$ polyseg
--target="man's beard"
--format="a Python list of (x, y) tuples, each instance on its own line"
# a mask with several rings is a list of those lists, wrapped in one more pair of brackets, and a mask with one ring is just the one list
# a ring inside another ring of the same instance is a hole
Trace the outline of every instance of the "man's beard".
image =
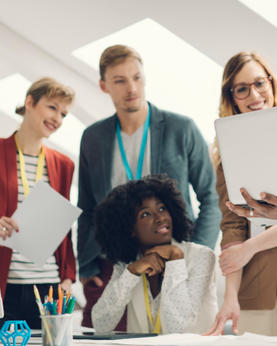
[(126, 109), (126, 112), (131, 113), (138, 112), (140, 109), (140, 107), (130, 107)]

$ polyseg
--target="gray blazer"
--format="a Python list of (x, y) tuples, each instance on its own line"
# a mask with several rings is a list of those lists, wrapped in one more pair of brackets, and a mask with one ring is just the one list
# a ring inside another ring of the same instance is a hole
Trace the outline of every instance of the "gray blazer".
[[(151, 113), (150, 131), (151, 135), (151, 174), (167, 173), (169, 177), (176, 179), (180, 190), (186, 202), (188, 214), (195, 224), (192, 241), (213, 248), (217, 239), (221, 214), (218, 207), (218, 199), (215, 187), (215, 178), (206, 143), (192, 119), (168, 111), (160, 110), (150, 103)], [(93, 214), (95, 206), (112, 190), (111, 181), (114, 146), (116, 135), (115, 125), (117, 120), (115, 114), (90, 126), (84, 131), (81, 142), (79, 173), (79, 195), (78, 206), (84, 210), (78, 222), (78, 252), (79, 270), (81, 278), (99, 274), (96, 258), (102, 253), (95, 239), (95, 232), (93, 222)], [(200, 206), (200, 212), (196, 221), (193, 213), (189, 190), (190, 183), (196, 193)]]

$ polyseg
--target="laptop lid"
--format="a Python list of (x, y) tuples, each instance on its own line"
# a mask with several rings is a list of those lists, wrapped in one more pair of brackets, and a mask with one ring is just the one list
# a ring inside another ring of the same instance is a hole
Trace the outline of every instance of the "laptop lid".
[(219, 149), (229, 198), (232, 203), (245, 205), (245, 201), (241, 195), (240, 190), (241, 187), (246, 188), (252, 197), (258, 200), (260, 199), (260, 192), (268, 192), (277, 195), (277, 107), (236, 115), (218, 119), (215, 122), (215, 126)]

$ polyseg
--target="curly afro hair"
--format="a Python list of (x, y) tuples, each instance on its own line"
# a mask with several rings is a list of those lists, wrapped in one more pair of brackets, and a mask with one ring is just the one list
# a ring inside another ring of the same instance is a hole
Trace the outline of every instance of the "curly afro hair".
[(125, 184), (114, 188), (108, 196), (97, 207), (95, 211), (96, 237), (108, 259), (114, 263), (121, 261), (127, 263), (135, 260), (139, 251), (139, 245), (135, 237), (131, 236), (136, 222), (137, 210), (142, 204), (143, 200), (153, 197), (157, 198), (165, 204), (172, 218), (173, 226), (173, 238), (179, 242), (183, 240), (188, 240), (192, 231), (193, 224), (187, 216), (185, 203), (181, 194), (176, 186), (176, 182), (165, 175), (158, 175), (154, 176), (149, 176), (145, 177), (140, 180), (132, 180)]

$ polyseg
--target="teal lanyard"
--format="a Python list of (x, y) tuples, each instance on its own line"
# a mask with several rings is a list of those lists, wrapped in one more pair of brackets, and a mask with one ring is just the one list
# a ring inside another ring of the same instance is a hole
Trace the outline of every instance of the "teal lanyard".
[[(149, 105), (148, 106), (148, 114), (146, 120), (144, 124), (144, 127), (142, 139), (140, 151), (138, 162), (136, 175), (136, 179), (140, 179), (142, 175), (142, 171), (144, 159), (146, 145), (149, 126), (150, 125), (151, 109)], [(118, 119), (116, 119), (116, 131), (118, 143), (122, 159), (126, 173), (128, 180), (134, 180), (133, 175), (128, 162), (127, 159), (124, 148), (122, 140), (120, 128), (120, 124)]]

